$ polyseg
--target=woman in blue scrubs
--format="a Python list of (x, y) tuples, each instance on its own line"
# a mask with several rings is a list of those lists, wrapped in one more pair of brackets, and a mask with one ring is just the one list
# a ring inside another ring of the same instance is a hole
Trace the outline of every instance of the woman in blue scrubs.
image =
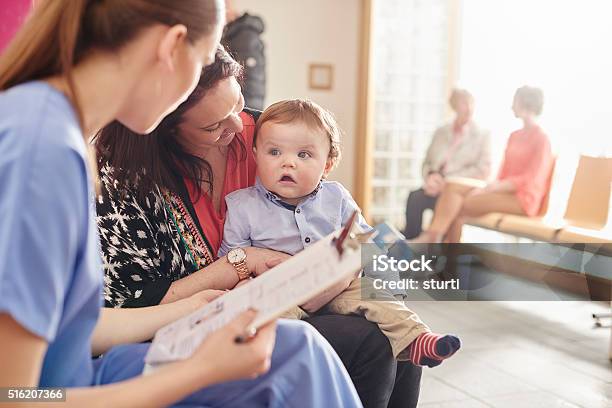
[[(359, 399), (339, 359), (318, 333), (297, 321), (266, 325), (251, 342), (237, 343), (233, 340), (244, 333), (255, 313), (249, 311), (209, 337), (189, 359), (170, 364), (148, 376), (140, 376), (148, 344), (134, 344), (150, 339), (158, 328), (198, 308), (219, 293), (203, 292), (171, 304), (139, 309), (102, 309), (102, 274), (93, 205), (95, 173), (86, 139), (115, 118), (136, 132), (145, 133), (151, 130), (193, 90), (203, 64), (211, 63), (220, 36), (224, 11), (220, 0), (55, 0), (42, 2), (0, 58), (0, 262), (0, 387), (69, 387), (65, 406), (155, 407), (176, 404), (183, 406), (360, 406)], [(103, 355), (93, 362), (91, 355)]]

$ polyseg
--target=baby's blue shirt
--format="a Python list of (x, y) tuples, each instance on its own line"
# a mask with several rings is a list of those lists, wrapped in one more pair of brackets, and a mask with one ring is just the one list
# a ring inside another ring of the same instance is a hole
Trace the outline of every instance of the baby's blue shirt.
[[(354, 210), (360, 210), (349, 193), (340, 183), (333, 181), (322, 181), (314, 192), (295, 207), (282, 202), (280, 198), (265, 188), (257, 178), (255, 186), (233, 192), (226, 196), (227, 212), (224, 229), (223, 241), (219, 251), (219, 256), (223, 256), (233, 248), (251, 246), (284, 252), (292, 255), (342, 227), (348, 221)], [(372, 230), (360, 213), (358, 223), (364, 231)]]

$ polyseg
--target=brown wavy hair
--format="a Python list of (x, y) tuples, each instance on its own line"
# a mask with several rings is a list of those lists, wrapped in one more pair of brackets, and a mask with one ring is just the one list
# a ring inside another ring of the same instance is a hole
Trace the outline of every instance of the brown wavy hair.
[[(121, 184), (127, 184), (135, 190), (138, 197), (143, 198), (157, 187), (180, 193), (183, 178), (190, 179), (196, 188), (197, 198), (202, 194), (201, 184), (207, 184), (212, 193), (213, 175), (210, 164), (201, 157), (191, 154), (180, 142), (179, 125), (183, 120), (184, 114), (192, 107), (201, 101), (203, 97), (223, 79), (234, 77), (241, 83), (243, 69), (222, 46), (218, 46), (214, 62), (203, 69), (197, 86), (184, 102), (173, 112), (166, 116), (157, 128), (149, 134), (144, 136), (133, 132), (116, 120), (102, 129), (94, 138), (99, 167), (111, 166), (111, 176)], [(233, 154), (239, 160), (246, 160), (246, 147), (238, 137), (238, 149), (231, 143), (229, 154)]]

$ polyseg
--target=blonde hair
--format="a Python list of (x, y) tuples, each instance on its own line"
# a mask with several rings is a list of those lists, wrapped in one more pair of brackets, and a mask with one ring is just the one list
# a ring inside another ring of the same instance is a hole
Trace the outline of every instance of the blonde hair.
[(302, 123), (311, 129), (319, 130), (323, 132), (328, 136), (330, 143), (330, 149), (328, 157), (332, 164), (332, 169), (339, 163), (341, 156), (341, 150), (340, 146), (341, 132), (333, 114), (310, 100), (298, 99), (280, 101), (271, 105), (262, 113), (257, 122), (253, 145), (256, 145), (257, 134), (264, 123), (269, 122), (283, 124), (297, 122)]
[(457, 111), (457, 103), (459, 99), (466, 99), (469, 103), (474, 104), (474, 98), (472, 94), (468, 90), (459, 88), (454, 88), (451, 93), (449, 97), (449, 104), (453, 110)]

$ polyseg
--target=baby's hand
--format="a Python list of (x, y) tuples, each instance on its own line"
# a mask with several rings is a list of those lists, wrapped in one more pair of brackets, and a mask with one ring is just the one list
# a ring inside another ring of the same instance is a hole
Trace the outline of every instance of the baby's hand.
[(292, 257), (286, 253), (260, 248), (250, 247), (245, 249), (247, 256), (247, 267), (250, 272), (258, 276), (289, 258)]

